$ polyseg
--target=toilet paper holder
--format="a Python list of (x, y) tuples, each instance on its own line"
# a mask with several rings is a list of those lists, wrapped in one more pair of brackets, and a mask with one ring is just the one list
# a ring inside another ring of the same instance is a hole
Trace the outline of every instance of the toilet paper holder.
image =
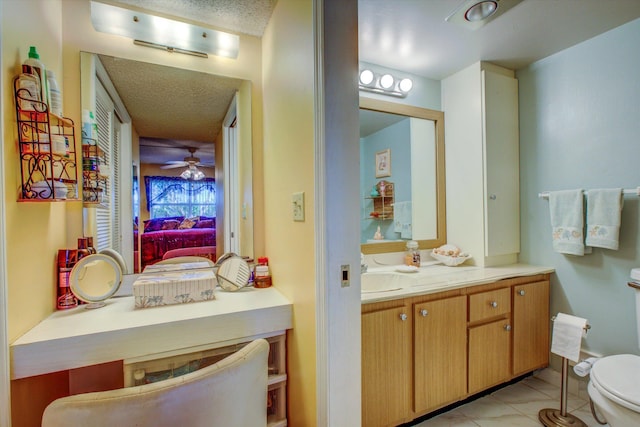
[[(584, 329), (586, 333), (587, 332), (591, 329), (591, 325), (587, 323), (583, 329)], [(552, 322), (556, 320), (556, 316), (552, 316), (551, 319)]]
[[(572, 414), (567, 413), (567, 393), (568, 371), (568, 359), (562, 356), (561, 397), (560, 410), (547, 408), (539, 411), (539, 420), (545, 427), (561, 427), (565, 426), (580, 427), (588, 427), (587, 424)], [(584, 327), (585, 335), (591, 327), (587, 322)], [(553, 323), (556, 319), (556, 316), (552, 316), (551, 320)]]

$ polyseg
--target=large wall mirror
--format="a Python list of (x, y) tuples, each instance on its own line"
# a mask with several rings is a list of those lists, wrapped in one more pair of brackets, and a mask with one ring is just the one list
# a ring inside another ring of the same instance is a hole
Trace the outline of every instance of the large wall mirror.
[[(84, 234), (94, 236), (94, 244), (98, 250), (114, 250), (123, 255), (129, 274), (142, 271), (144, 267), (166, 258), (167, 251), (173, 251), (169, 256), (196, 255), (212, 258), (226, 251), (253, 255), (253, 227), (247, 225), (246, 205), (250, 205), (251, 167), (243, 167), (251, 157), (251, 82), (244, 80), (92, 53), (81, 52), (81, 89), (83, 116), (83, 133), (86, 138), (84, 123), (89, 119), (85, 112), (91, 111), (98, 129), (96, 140), (100, 154), (101, 191), (85, 191)], [(84, 187), (95, 185), (87, 179), (87, 173), (94, 165), (83, 158)]]
[(404, 251), (408, 240), (417, 240), (421, 249), (435, 248), (446, 242), (444, 135), (444, 112), (373, 99), (360, 97), (360, 131), (361, 251), (366, 254)]

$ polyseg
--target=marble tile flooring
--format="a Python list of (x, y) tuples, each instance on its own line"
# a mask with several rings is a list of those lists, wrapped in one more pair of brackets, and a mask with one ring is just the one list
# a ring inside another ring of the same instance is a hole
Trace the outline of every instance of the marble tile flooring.
[[(561, 377), (560, 373), (549, 368), (537, 372), (516, 383), (507, 386), (475, 400), (423, 421), (414, 424), (415, 427), (478, 427), (538, 427), (542, 425), (538, 418), (538, 411), (547, 408), (560, 409), (560, 392)], [(586, 379), (578, 380), (574, 377), (570, 377), (568, 388), (567, 408), (569, 412), (577, 417), (590, 427), (600, 427), (591, 414), (586, 385)]]

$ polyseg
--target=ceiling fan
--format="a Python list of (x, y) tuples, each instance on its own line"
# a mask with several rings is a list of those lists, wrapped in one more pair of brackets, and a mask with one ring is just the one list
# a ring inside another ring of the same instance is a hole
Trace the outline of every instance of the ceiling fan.
[(179, 175), (184, 179), (199, 180), (205, 177), (204, 173), (198, 169), (198, 167), (205, 168), (212, 168), (215, 166), (200, 163), (200, 159), (194, 156), (197, 149), (196, 148), (188, 147), (190, 155), (186, 157), (181, 161), (169, 161), (160, 169), (170, 169), (183, 167), (187, 168)]

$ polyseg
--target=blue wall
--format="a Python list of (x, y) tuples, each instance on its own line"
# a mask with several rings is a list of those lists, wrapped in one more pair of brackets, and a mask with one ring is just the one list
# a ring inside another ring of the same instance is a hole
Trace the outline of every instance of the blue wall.
[(582, 347), (595, 353), (608, 354), (625, 352), (639, 354), (636, 326), (634, 293), (627, 285), (630, 269), (640, 266), (639, 197), (625, 197), (618, 251), (594, 248), (592, 254), (579, 257), (558, 254), (552, 250), (548, 201), (537, 197), (539, 192), (566, 189), (610, 188), (614, 187), (633, 188), (640, 186), (640, 47), (640, 20), (637, 20), (537, 62), (518, 72), (520, 104), (521, 222), (521, 262), (555, 267), (556, 273), (552, 277), (551, 313), (563, 312), (587, 318), (592, 327)]
[[(388, 240), (395, 240), (400, 239), (400, 233), (394, 233), (393, 220), (376, 220), (368, 219), (372, 208), (372, 201), (365, 198), (370, 194), (372, 187), (382, 179), (394, 183), (394, 200), (398, 202), (411, 200), (411, 157), (410, 134), (410, 118), (405, 119), (360, 140), (361, 178), (360, 186), (363, 197), (361, 203), (361, 243), (366, 243), (366, 239), (372, 239), (379, 225), (384, 238)], [(375, 153), (387, 149), (391, 149), (391, 177), (375, 178)]]

